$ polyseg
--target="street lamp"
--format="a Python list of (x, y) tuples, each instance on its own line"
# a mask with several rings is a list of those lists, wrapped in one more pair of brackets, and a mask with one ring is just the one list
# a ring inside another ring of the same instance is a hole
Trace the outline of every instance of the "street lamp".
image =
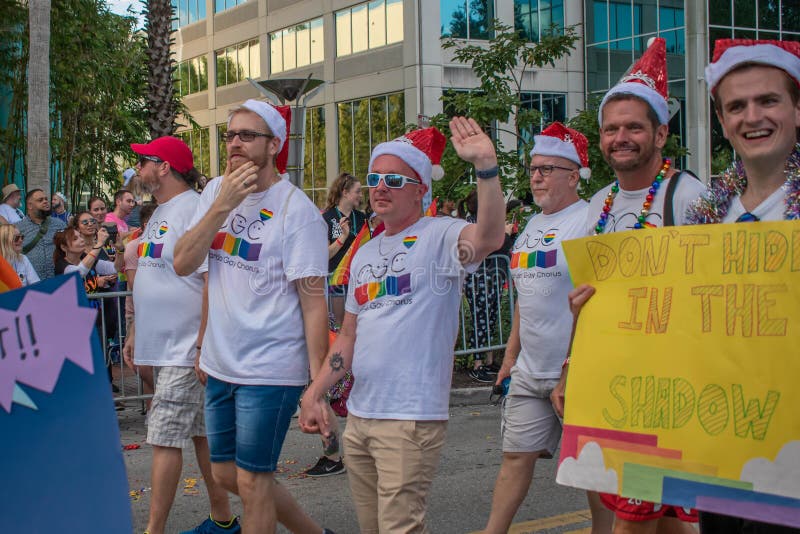
[(289, 146), (287, 169), (291, 182), (299, 188), (303, 189), (304, 175), (305, 116), (308, 101), (323, 87), (324, 81), (312, 78), (312, 73), (306, 78), (269, 79), (257, 81), (250, 78), (246, 78), (259, 92), (275, 104), (290, 105), (292, 113), (290, 135), (288, 140)]

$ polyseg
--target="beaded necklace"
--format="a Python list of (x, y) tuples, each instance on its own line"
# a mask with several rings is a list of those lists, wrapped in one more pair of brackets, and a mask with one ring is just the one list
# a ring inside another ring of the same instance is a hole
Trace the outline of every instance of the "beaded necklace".
[[(634, 227), (635, 229), (639, 229), (643, 228), (653, 202), (654, 198), (671, 166), (671, 160), (668, 158), (664, 158), (661, 168), (650, 187), (647, 194)], [(600, 235), (604, 232), (616, 196), (619, 191), (619, 180), (616, 180), (606, 198), (598, 221), (594, 229), (595, 231), (594, 235)]]
[[(747, 179), (742, 162), (738, 161), (732, 165), (718, 178), (710, 184), (706, 193), (700, 198), (691, 204), (687, 212), (687, 224), (699, 224), (720, 223), (725, 217), (735, 196), (741, 196), (747, 188)], [(784, 219), (789, 220), (800, 219), (800, 144), (798, 144), (787, 160), (785, 168), (786, 180), (782, 187), (785, 194), (785, 204)]]

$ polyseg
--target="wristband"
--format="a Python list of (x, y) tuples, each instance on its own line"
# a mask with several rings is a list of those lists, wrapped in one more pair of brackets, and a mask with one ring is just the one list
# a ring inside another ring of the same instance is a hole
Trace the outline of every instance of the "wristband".
[(102, 246), (100, 247), (93, 247), (92, 250), (96, 250), (97, 251), (102, 250), (103, 247)]
[(564, 361), (562, 364), (562, 369), (563, 369), (569, 365), (570, 361), (570, 357), (568, 356)]
[(499, 169), (497, 165), (489, 169), (481, 170), (475, 169), (475, 173), (477, 178), (482, 179), (490, 179), (496, 177), (499, 173)]
[(343, 243), (338, 237), (335, 242), (340, 246), (343, 246)]

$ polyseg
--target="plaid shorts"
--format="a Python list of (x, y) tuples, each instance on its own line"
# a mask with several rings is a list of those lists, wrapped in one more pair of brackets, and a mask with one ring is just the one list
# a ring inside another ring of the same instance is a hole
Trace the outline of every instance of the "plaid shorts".
[(205, 436), (204, 405), (204, 388), (197, 378), (193, 367), (156, 367), (156, 377), (155, 392), (148, 415), (147, 442), (152, 445), (177, 448), (185, 448), (189, 446), (193, 436)]

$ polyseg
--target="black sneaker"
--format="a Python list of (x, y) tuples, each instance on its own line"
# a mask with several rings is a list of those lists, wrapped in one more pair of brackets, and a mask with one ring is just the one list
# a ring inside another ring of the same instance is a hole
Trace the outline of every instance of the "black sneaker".
[(339, 474), (346, 472), (346, 468), (341, 459), (338, 461), (333, 461), (324, 456), (319, 459), (316, 465), (306, 471), (303, 473), (310, 477), (321, 477)]
[(482, 365), (480, 368), (469, 370), (469, 376), (474, 380), (478, 382), (485, 383), (491, 383), (495, 382), (495, 378), (491, 377), (484, 367)]

